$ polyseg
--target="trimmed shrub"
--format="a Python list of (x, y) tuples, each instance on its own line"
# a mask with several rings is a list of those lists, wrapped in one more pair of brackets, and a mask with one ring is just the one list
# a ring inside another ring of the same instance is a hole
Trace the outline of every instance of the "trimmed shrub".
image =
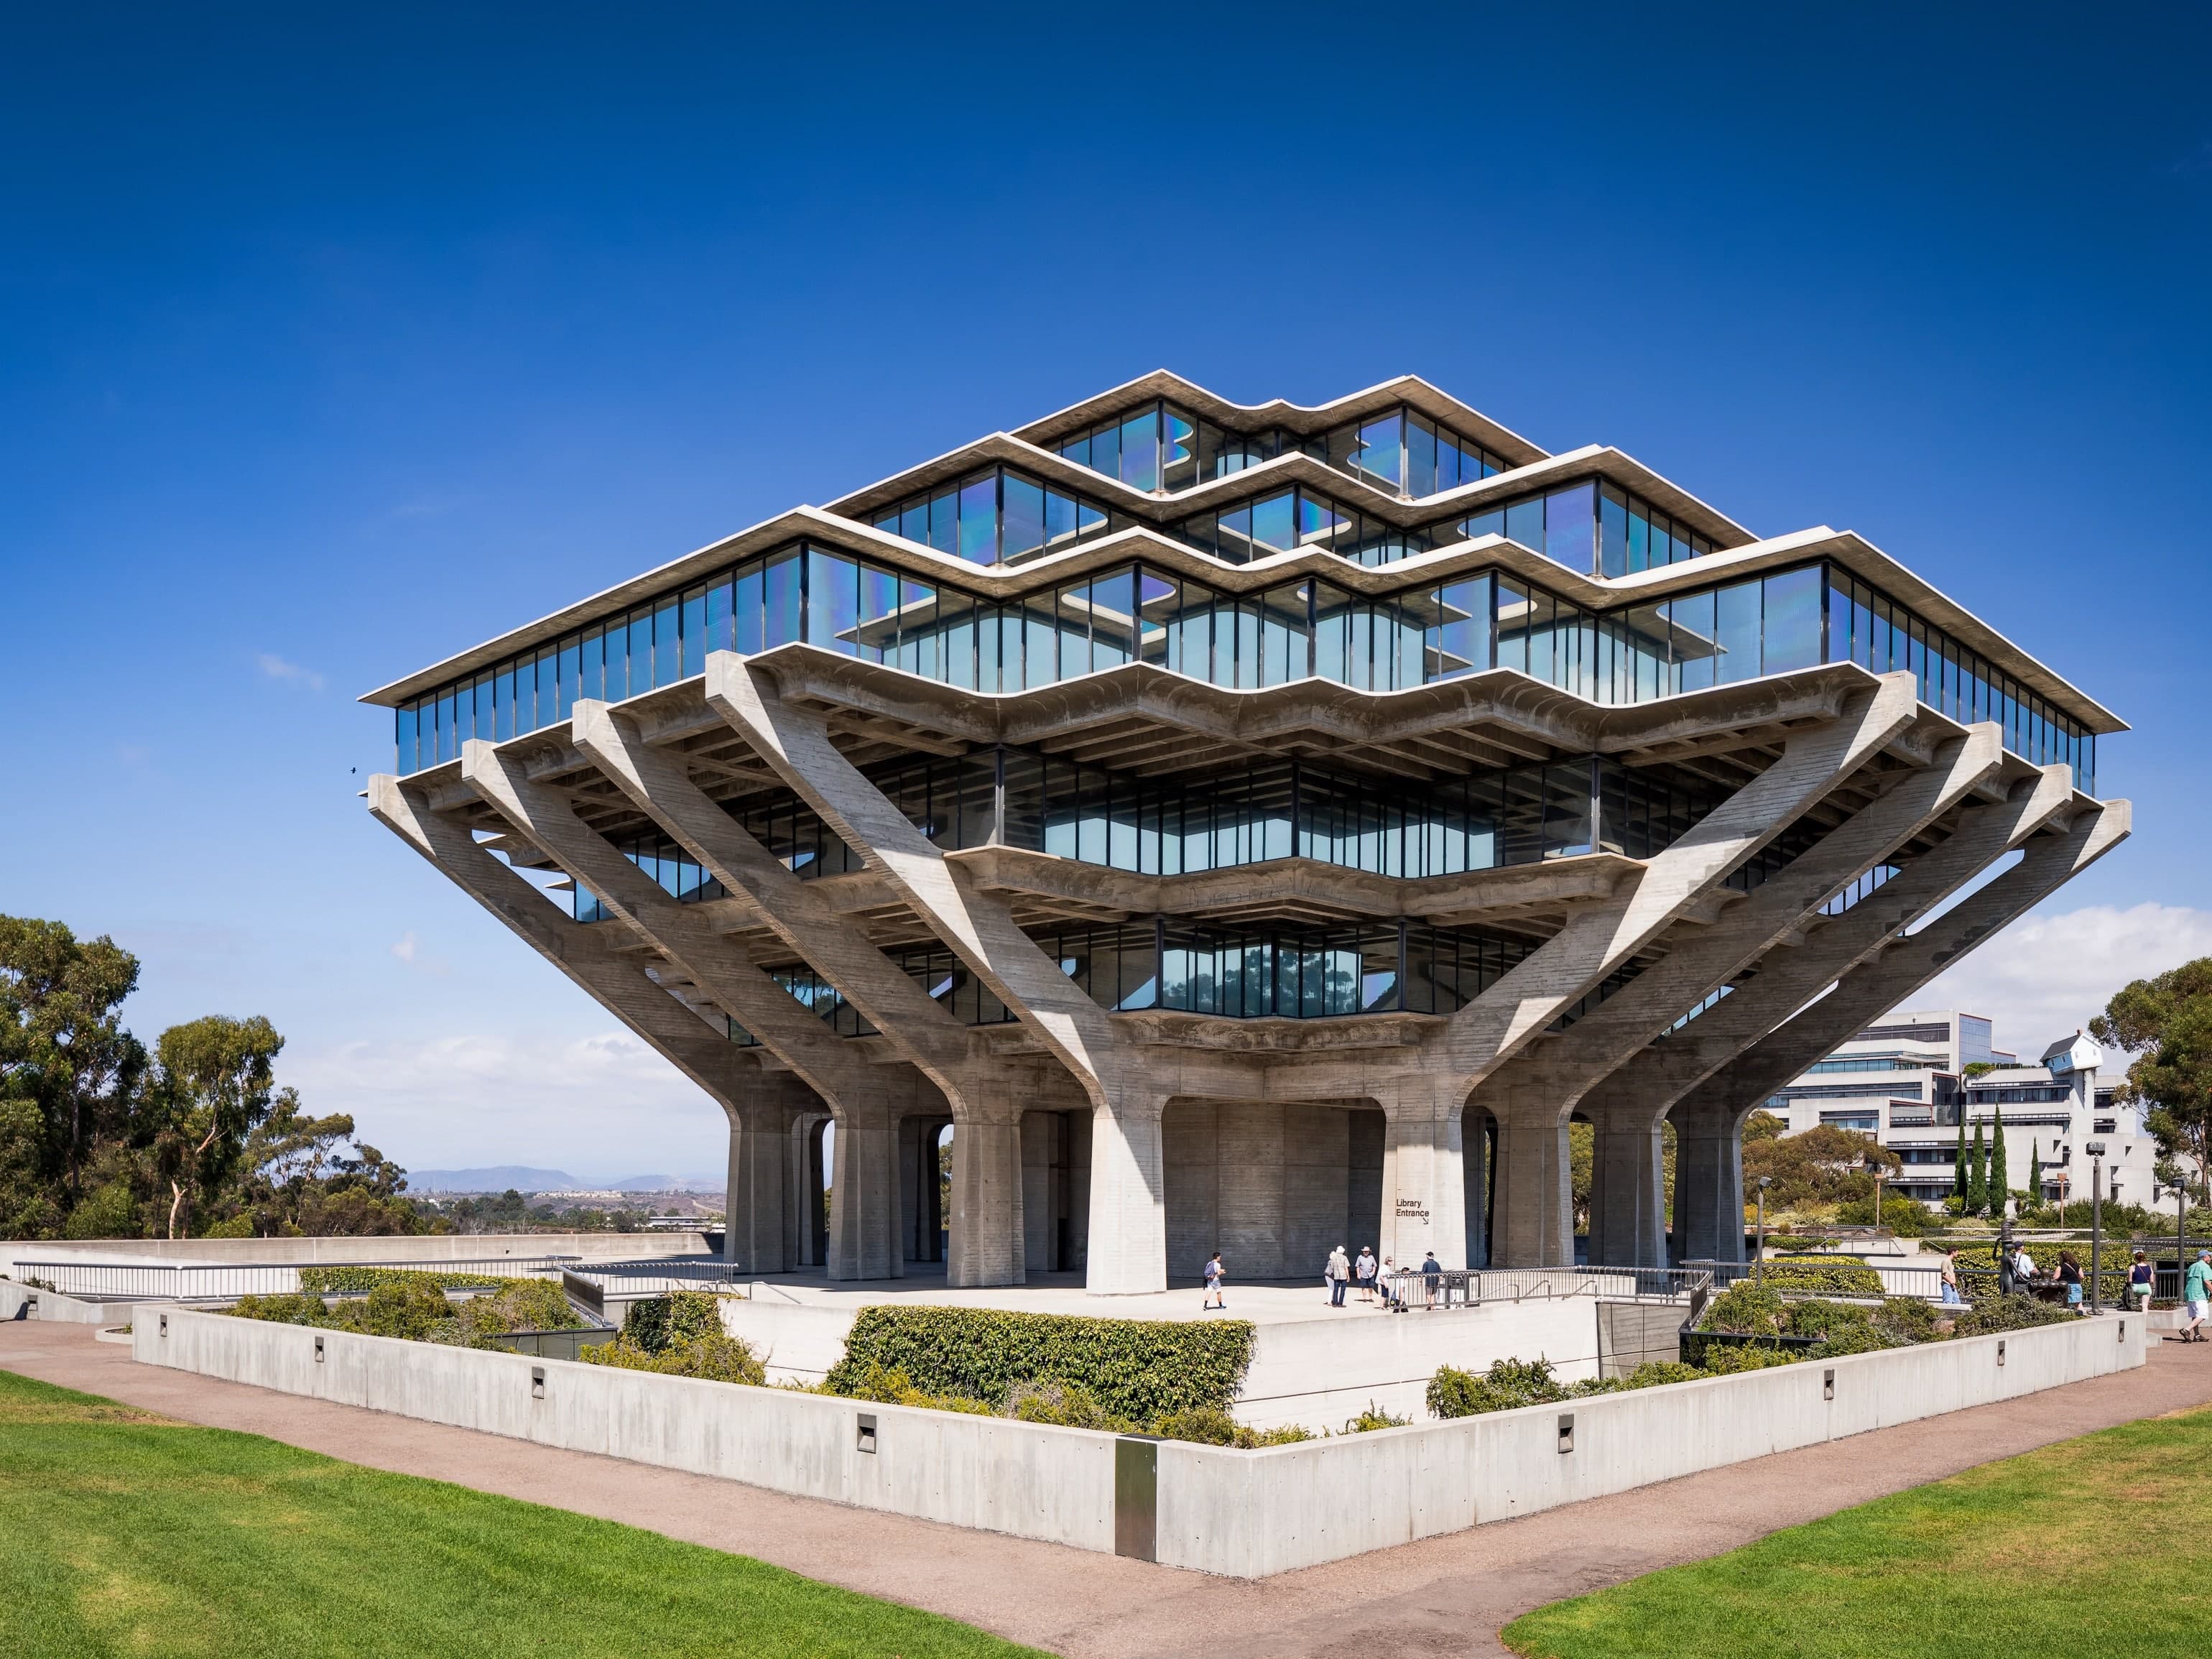
[(519, 1276), (491, 1274), (477, 1271), (399, 1268), (367, 1266), (339, 1265), (301, 1267), (300, 1275), (302, 1292), (312, 1295), (361, 1294), (388, 1284), (422, 1283), (440, 1289), (492, 1288), (515, 1282)]
[(580, 1358), (586, 1363), (752, 1386), (765, 1383), (764, 1364), (746, 1342), (729, 1335), (722, 1324), (718, 1297), (708, 1292), (685, 1291), (632, 1302), (621, 1334), (606, 1344), (581, 1348)]
[(1856, 1262), (1838, 1266), (1832, 1258), (1788, 1258), (1766, 1261), (1763, 1270), (1764, 1284), (1771, 1290), (1878, 1297), (1884, 1293), (1877, 1272)]
[(1990, 1297), (1978, 1301), (1954, 1320), (1951, 1334), (1954, 1338), (1984, 1335), (2064, 1322), (2078, 1316), (2061, 1304), (2044, 1302), (2030, 1296), (2016, 1293), (2008, 1297)]
[(1486, 1373), (1474, 1374), (1448, 1365), (1441, 1366), (1427, 1384), (1425, 1400), (1431, 1413), (1441, 1419), (1451, 1419), (1557, 1401), (1569, 1396), (1556, 1380), (1551, 1363), (1542, 1359), (1531, 1362), (1506, 1358), (1493, 1362)]
[(1807, 1356), (1808, 1349), (1780, 1348), (1747, 1343), (1708, 1347), (1702, 1371), (1705, 1376), (1723, 1376), (1794, 1364)]
[(1004, 1404), (1018, 1383), (1078, 1387), (1110, 1416), (1139, 1423), (1192, 1408), (1209, 1407), (1226, 1413), (1252, 1358), (1253, 1328), (1247, 1321), (1152, 1322), (952, 1307), (878, 1305), (862, 1309), (848, 1339), (845, 1355), (823, 1379), (826, 1391), (845, 1395), (869, 1364), (904, 1372), (921, 1392)]
[(1310, 1431), (1293, 1425), (1267, 1431), (1256, 1431), (1236, 1423), (1225, 1410), (1200, 1407), (1166, 1413), (1153, 1423), (1150, 1431), (1166, 1438), (1246, 1449), (1303, 1442), (1316, 1437)]
[(1621, 1382), (1624, 1388), (1633, 1389), (1693, 1380), (1706, 1374), (1694, 1367), (1677, 1362), (1652, 1361), (1638, 1365)]
[(261, 1321), (327, 1327), (335, 1323), (325, 1304), (316, 1297), (289, 1293), (263, 1296), (245, 1294), (227, 1311), (233, 1316)]
[(1136, 1425), (1104, 1410), (1087, 1391), (1074, 1384), (1018, 1382), (1011, 1392), (1003, 1414), (1024, 1421), (1121, 1433), (1133, 1432)]
[(1709, 1302), (1699, 1324), (1699, 1329), (1765, 1336), (1778, 1334), (1783, 1328), (1786, 1304), (1777, 1288), (1745, 1279)]
[(1412, 1418), (1396, 1416), (1377, 1407), (1371, 1400), (1358, 1415), (1346, 1422), (1342, 1432), (1350, 1435), (1411, 1425)]

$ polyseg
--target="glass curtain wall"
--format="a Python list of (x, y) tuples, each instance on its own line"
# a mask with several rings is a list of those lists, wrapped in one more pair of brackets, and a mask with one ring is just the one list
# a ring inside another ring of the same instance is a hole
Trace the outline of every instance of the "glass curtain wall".
[(2095, 738), (1920, 618), (1835, 568), (1814, 564), (1600, 613), (1584, 610), (1507, 572), (1490, 571), (1371, 597), (1311, 578), (1237, 595), (1153, 564), (1120, 565), (1013, 601), (995, 602), (816, 544), (781, 550), (404, 704), (395, 714), (398, 768), (403, 775), (455, 759), (467, 738), (502, 740), (568, 719), (579, 696), (617, 702), (699, 673), (714, 649), (752, 653), (799, 641), (980, 692), (1013, 692), (1139, 661), (1219, 686), (1256, 690), (1315, 676), (1369, 691), (1395, 691), (1492, 669), (1511, 669), (1601, 705), (1632, 704), (1838, 660), (1914, 672), (1925, 702), (1960, 720), (1997, 720), (2013, 751), (2039, 764), (2069, 763), (2085, 791), (2095, 789)]
[(1275, 553), (1318, 548), (1370, 568), (1433, 549), (1434, 540), (1428, 532), (1405, 529), (1370, 516), (1304, 487), (1293, 485), (1259, 499), (1185, 520), (1174, 528), (1177, 538), (1226, 562), (1241, 565)]
[(1121, 527), (1126, 523), (1098, 503), (1055, 489), (1014, 469), (998, 466), (914, 497), (875, 516), (873, 528), (982, 567), (1012, 562)]
[(1393, 495), (1419, 499), (1506, 471), (1502, 459), (1449, 428), (1404, 405), (1316, 436), (1303, 436), (1278, 427), (1255, 433), (1232, 432), (1164, 401), (1152, 403), (1061, 441), (1058, 453), (1069, 460), (1146, 492), (1174, 493), (1228, 476), (1285, 454), (1301, 453)]
[(1614, 578), (1708, 555), (1715, 550), (1711, 540), (1614, 484), (1599, 480), (1587, 480), (1492, 508), (1457, 522), (1457, 538), (1472, 539), (1492, 534), (1503, 536), (1580, 574)]
[[(1401, 1012), (1449, 1014), (1465, 1006), (1537, 948), (1532, 941), (1481, 930), (1440, 928), (1401, 921), (1322, 927), (1273, 927), (1213, 929), (1159, 919), (1116, 927), (1069, 927), (1031, 931), (1030, 936), (1095, 1002), (1113, 1012), (1161, 1009), (1235, 1018), (1313, 1018)], [(886, 953), (957, 1018), (969, 1025), (1012, 1024), (1017, 1018), (947, 950), (929, 945)], [(875, 1029), (821, 976), (804, 965), (769, 969), (772, 977), (842, 1036), (872, 1036)], [(1565, 1024), (1633, 976), (1618, 974), (1554, 1024)], [(750, 1046), (757, 1041), (734, 1025), (732, 1040)]]

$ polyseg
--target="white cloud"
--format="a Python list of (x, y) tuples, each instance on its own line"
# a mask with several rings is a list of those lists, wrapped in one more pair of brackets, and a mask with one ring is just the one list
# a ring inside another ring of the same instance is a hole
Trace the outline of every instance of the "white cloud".
[(410, 930), (389, 947), (390, 954), (413, 970), (436, 977), (450, 976), (452, 970), (450, 963), (443, 957), (422, 955), (417, 936)]
[(592, 1173), (662, 1167), (685, 1170), (717, 1169), (726, 1153), (726, 1122), (719, 1107), (644, 1042), (617, 1028), (570, 1036), (466, 1033), (422, 1039), (359, 1040), (326, 1049), (286, 1054), (280, 1080), (300, 1089), (310, 1110), (352, 1113), (363, 1135), (404, 1164), (428, 1168), (503, 1163), (580, 1166)]
[(258, 655), (257, 661), (263, 673), (270, 678), (286, 683), (299, 684), (319, 693), (324, 689), (325, 683), (322, 675), (290, 662), (274, 653), (264, 653)]
[(2094, 906), (2057, 915), (2033, 914), (1982, 945), (1908, 1000), (1916, 1010), (1955, 1008), (1990, 1017), (1996, 1046), (2033, 1059), (2046, 1043), (2087, 1024), (2124, 985), (2212, 953), (2212, 911), (2145, 902), (2130, 907)]

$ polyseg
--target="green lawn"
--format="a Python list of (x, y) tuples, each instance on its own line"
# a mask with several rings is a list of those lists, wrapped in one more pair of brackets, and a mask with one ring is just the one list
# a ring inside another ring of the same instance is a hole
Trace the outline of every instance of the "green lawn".
[(2028, 1659), (2197, 1659), (2212, 1650), (2212, 1408), (2118, 1427), (1999, 1462), (1779, 1533), (1744, 1549), (1540, 1609), (1509, 1625), (1503, 1637), (1516, 1652), (1545, 1659), (1612, 1659), (1657, 1655), (1797, 1656)]
[[(191, 1426), (0, 1371), (0, 1649), (12, 1659), (86, 1659), (89, 1656), (861, 1656), (925, 1659), (1006, 1659), (1034, 1653), (953, 1622), (837, 1589), (763, 1564), (616, 1524), (429, 1480), (377, 1472), (246, 1434)], [(728, 1502), (745, 1504), (746, 1489), (731, 1486)]]

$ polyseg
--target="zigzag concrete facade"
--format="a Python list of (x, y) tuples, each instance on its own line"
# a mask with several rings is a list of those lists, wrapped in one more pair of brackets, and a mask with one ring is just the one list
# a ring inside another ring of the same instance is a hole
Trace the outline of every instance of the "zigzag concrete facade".
[[(1307, 1278), (1339, 1243), (1411, 1264), (1560, 1266), (1575, 1259), (1568, 1124), (1595, 1126), (1589, 1260), (1632, 1267), (1741, 1255), (1741, 1124), (1767, 1094), (2124, 839), (2129, 805), (2094, 795), (2095, 742), (2118, 719), (1861, 538), (1823, 527), (1763, 540), (1613, 449), (1553, 455), (1410, 378), (1319, 408), (1237, 406), (1161, 373), (817, 509), (803, 507), (369, 695), (396, 711), (398, 765), (368, 792), (374, 814), (722, 1104), (731, 1122), (729, 1255), (750, 1270), (884, 1279), (941, 1259), (951, 1284), (993, 1286), (1079, 1269), (1094, 1293), (1157, 1291), (1220, 1249), (1237, 1276)], [(2004, 860), (2012, 866), (1927, 926), (1914, 926)], [(834, 1123), (834, 1183), (823, 1214), (823, 1126)], [(951, 1180), (942, 1195), (935, 1149), (951, 1126)], [(1669, 1124), (1678, 1152), (1670, 1211), (1662, 1170)]]

